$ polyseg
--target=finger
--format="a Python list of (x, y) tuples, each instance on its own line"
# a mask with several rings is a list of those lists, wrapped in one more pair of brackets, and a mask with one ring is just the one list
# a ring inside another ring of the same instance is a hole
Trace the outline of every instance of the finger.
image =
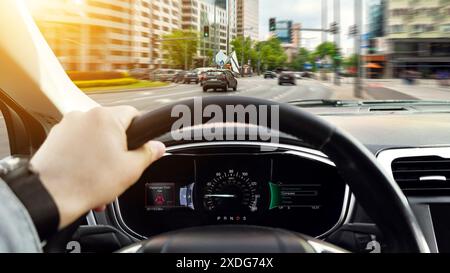
[(138, 164), (138, 168), (142, 170), (146, 169), (149, 165), (161, 158), (164, 154), (166, 149), (164, 143), (157, 141), (150, 141), (137, 150), (131, 151), (127, 154), (132, 157), (131, 162)]
[(139, 111), (135, 108), (131, 106), (117, 106), (113, 107), (109, 107), (108, 110), (111, 112), (112, 116), (118, 120), (125, 130), (129, 127), (132, 121), (135, 117), (139, 115)]
[(106, 207), (107, 209), (106, 205), (104, 205), (99, 207), (98, 207), (93, 210), (96, 212), (102, 212), (106, 211)]

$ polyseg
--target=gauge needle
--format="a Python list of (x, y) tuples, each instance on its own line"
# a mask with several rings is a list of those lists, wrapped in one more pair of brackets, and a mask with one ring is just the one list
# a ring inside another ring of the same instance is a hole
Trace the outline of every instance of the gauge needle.
[(236, 198), (236, 195), (230, 194), (207, 194), (203, 196), (206, 198), (214, 197), (219, 198)]

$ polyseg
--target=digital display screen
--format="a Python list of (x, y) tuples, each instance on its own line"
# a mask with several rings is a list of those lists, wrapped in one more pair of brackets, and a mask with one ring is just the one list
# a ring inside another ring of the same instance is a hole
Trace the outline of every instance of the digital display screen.
[(169, 208), (177, 206), (175, 183), (150, 183), (146, 185), (146, 206), (147, 210), (163, 210)]

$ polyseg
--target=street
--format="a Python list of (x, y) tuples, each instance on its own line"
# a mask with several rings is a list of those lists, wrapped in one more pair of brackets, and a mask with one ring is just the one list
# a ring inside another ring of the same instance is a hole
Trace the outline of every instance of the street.
[(150, 111), (163, 105), (195, 97), (202, 96), (235, 95), (241, 96), (256, 97), (281, 102), (287, 102), (292, 100), (307, 99), (324, 99), (331, 98), (333, 92), (327, 87), (316, 81), (306, 79), (302, 80), (298, 80), (296, 86), (289, 85), (279, 86), (277, 79), (264, 79), (260, 77), (238, 79), (238, 91), (234, 92), (230, 91), (226, 93), (209, 91), (208, 93), (204, 93), (199, 85), (192, 84), (188, 85), (183, 84), (148, 91), (144, 90), (119, 93), (96, 94), (89, 96), (103, 106), (126, 105), (130, 105), (135, 107), (141, 111)]

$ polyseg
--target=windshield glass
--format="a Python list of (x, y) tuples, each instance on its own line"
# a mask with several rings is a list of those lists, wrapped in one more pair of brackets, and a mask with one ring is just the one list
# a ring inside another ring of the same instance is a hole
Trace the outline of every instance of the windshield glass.
[[(212, 89), (204, 91), (203, 84), (207, 75), (217, 75), (223, 72), (202, 73), (212, 69), (228, 69), (238, 82), (237, 87), (231, 82), (226, 84), (234, 94), (308, 106), (308, 101), (322, 102), (325, 107), (338, 105), (337, 101), (376, 101), (394, 100), (398, 103), (416, 101), (450, 101), (450, 1), (439, 0), (371, 0), (359, 1), (351, 0), (329, 1), (289, 0), (94, 0), (25, 0), (39, 28), (70, 77), (81, 90), (103, 105), (129, 104), (141, 110), (149, 110), (186, 98), (221, 95), (223, 90)], [(294, 76), (288, 80), (278, 76), (287, 74)], [(192, 71), (197, 77), (183, 72)]]

